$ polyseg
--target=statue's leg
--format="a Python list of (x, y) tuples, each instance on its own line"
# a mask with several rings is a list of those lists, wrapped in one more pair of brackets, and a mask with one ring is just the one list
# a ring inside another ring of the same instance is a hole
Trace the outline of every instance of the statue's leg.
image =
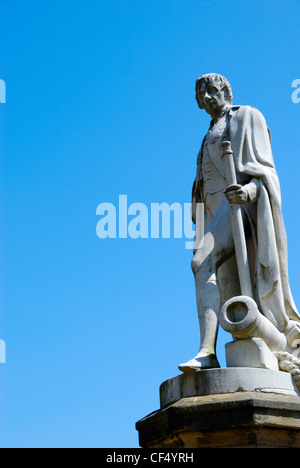
[(222, 264), (234, 254), (234, 246), (230, 214), (230, 210), (228, 202), (224, 201), (214, 218), (211, 221), (205, 232), (203, 241), (200, 247), (195, 254), (192, 263), (192, 267), (195, 277), (197, 304), (201, 337), (201, 343), (199, 353), (191, 360), (186, 363), (179, 366), (181, 370), (213, 368), (220, 367), (216, 357), (216, 344), (218, 329), (218, 315), (222, 305), (220, 290), (217, 279), (217, 270)]

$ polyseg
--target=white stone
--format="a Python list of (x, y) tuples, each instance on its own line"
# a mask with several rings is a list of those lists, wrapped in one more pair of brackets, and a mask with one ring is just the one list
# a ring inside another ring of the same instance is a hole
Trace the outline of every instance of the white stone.
[(266, 369), (241, 367), (243, 368), (231, 367), (233, 368), (224, 368), (203, 370), (195, 372), (187, 372), (170, 379), (162, 383), (160, 389), (160, 399), (161, 407), (164, 407), (182, 398), (208, 395), (232, 393), (239, 392), (262, 392), (300, 396), (299, 391), (290, 373)]
[[(200, 76), (196, 83), (196, 99), (200, 109), (205, 109), (212, 119), (197, 158), (197, 169), (192, 191), (192, 218), (196, 225), (197, 234), (204, 227), (203, 239), (196, 245), (192, 265), (195, 281), (197, 306), (201, 337), (199, 350), (196, 356), (178, 367), (184, 372), (214, 368), (219, 366), (216, 354), (216, 345), (220, 313), (223, 304), (234, 298), (249, 298), (237, 301), (243, 303), (250, 314), (245, 321), (234, 320), (234, 333), (240, 334), (239, 326), (243, 326), (253, 312), (254, 321), (241, 331), (248, 336), (234, 336), (239, 339), (262, 338), (272, 351), (282, 351), (291, 353), (300, 342), (300, 317), (292, 296), (288, 278), (287, 247), (286, 236), (281, 208), (281, 190), (272, 152), (270, 131), (262, 114), (252, 106), (233, 105), (231, 86), (225, 77), (212, 73)], [(204, 205), (204, 220), (196, 215), (199, 203)], [(240, 312), (239, 307), (234, 312)]]
[(227, 366), (230, 367), (245, 367), (262, 368), (275, 370), (279, 370), (278, 361), (276, 357), (261, 338), (252, 338), (251, 339), (239, 340), (227, 343), (225, 346)]

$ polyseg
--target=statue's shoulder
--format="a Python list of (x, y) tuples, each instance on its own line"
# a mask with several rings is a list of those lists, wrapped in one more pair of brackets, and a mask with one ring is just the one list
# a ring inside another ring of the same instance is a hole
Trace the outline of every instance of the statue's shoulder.
[(262, 114), (256, 107), (247, 105), (232, 105), (230, 109), (230, 113), (238, 116), (240, 115), (253, 114), (251, 115), (264, 116)]
[(231, 130), (233, 131), (238, 129), (242, 125), (246, 122), (251, 125), (252, 129), (260, 129), (268, 132), (270, 143), (271, 141), (271, 133), (269, 128), (263, 115), (256, 107), (252, 106), (237, 106), (239, 105), (230, 107), (229, 115), (231, 116), (230, 122)]
[(261, 123), (265, 123), (265, 119), (263, 115), (257, 108), (253, 106), (243, 105), (235, 105), (230, 108), (230, 112), (229, 112), (232, 118), (240, 120), (250, 116), (252, 117), (253, 121), (258, 121)]

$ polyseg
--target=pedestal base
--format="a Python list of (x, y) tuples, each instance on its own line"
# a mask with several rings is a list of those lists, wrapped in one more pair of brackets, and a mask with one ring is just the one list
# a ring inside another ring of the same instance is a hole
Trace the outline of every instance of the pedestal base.
[[(300, 398), (289, 373), (261, 369), (233, 368), (204, 370), (194, 373), (180, 375), (163, 383), (161, 387), (161, 409), (149, 415), (138, 422), (136, 426), (139, 433), (140, 446), (144, 448), (289, 448), (300, 448)], [(241, 387), (237, 388), (240, 374)], [(255, 381), (253, 371), (258, 371)], [(249, 377), (247, 385), (246, 373)], [(273, 374), (272, 380), (267, 379)], [(214, 387), (215, 393), (210, 392)], [(172, 386), (174, 391), (169, 391)], [(278, 378), (276, 384), (276, 374)], [(269, 381), (270, 385), (265, 384)]]

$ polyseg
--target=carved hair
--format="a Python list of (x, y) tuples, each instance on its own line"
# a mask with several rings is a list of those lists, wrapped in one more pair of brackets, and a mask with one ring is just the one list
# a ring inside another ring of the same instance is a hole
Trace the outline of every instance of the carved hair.
[(197, 79), (196, 84), (196, 89), (201, 86), (203, 82), (207, 85), (210, 83), (217, 83), (219, 86), (221, 90), (226, 88), (227, 94), (227, 99), (231, 104), (233, 99), (233, 95), (231, 87), (228, 81), (224, 76), (214, 73), (210, 73), (201, 76)]

